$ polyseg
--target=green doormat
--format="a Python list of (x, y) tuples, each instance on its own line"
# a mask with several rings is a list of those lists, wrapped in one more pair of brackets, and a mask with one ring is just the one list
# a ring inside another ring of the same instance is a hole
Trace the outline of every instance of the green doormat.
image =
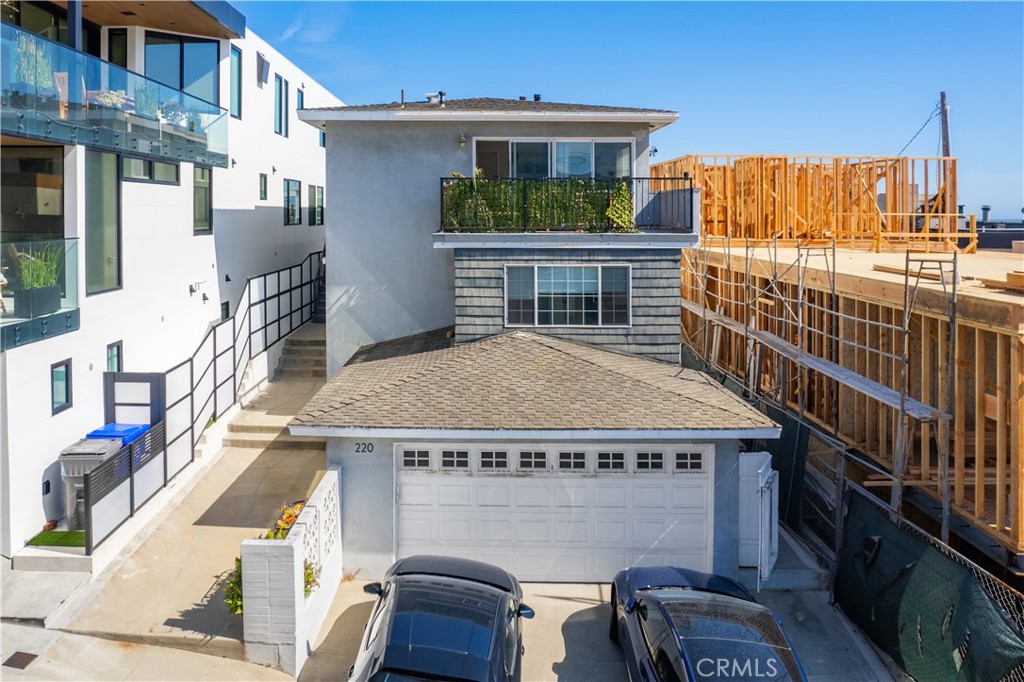
[(43, 531), (27, 542), (29, 546), (40, 546), (85, 547), (85, 532), (81, 530), (71, 531), (52, 530), (50, 531)]

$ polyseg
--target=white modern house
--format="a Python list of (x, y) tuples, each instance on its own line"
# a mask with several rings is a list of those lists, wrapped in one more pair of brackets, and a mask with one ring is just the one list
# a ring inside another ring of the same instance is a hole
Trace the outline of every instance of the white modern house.
[(736, 576), (746, 532), (770, 537), (772, 518), (748, 531), (740, 521), (741, 461), (764, 454), (743, 452), (745, 439), (777, 438), (780, 430), (771, 420), (706, 376), (680, 367), (680, 249), (697, 245), (699, 194), (686, 178), (648, 179), (649, 134), (679, 117), (672, 111), (545, 102), (541, 99), (446, 99), (441, 92), (423, 101), (304, 110), (299, 118), (326, 131), (333, 212), (327, 218), (327, 313), (328, 383), (289, 426), (293, 434), (326, 436), (329, 465), (340, 467), (344, 570), (378, 578), (397, 557), (426, 552), (462, 556), (500, 564), (523, 580), (605, 582), (626, 565), (666, 563)]
[(3, 3), (0, 66), (0, 266), (4, 275), (0, 335), (0, 554), (11, 557), (50, 520), (60, 520), (65, 510), (58, 453), (104, 422), (104, 372), (164, 372), (191, 355), (213, 323), (234, 314), (248, 277), (294, 265), (324, 246), (325, 136), (298, 121), (297, 109), (341, 105), (339, 100), (245, 26), (245, 17), (225, 2), (14, 2)]

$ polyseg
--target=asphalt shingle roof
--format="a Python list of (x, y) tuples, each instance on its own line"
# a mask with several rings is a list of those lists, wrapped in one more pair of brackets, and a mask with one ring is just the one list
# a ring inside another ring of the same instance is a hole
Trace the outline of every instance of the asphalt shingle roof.
[(291, 425), (415, 429), (544, 430), (710, 430), (772, 428), (775, 423), (702, 373), (669, 364), (524, 332), (512, 332), (468, 344), (350, 364), (340, 370), (293, 420)]
[(541, 101), (481, 97), (479, 98), (445, 99), (443, 109), (439, 104), (423, 101), (405, 102), (404, 106), (399, 102), (317, 108), (317, 110), (334, 111), (450, 111), (456, 112), (471, 111), (485, 112), (490, 111), (550, 112), (602, 112), (676, 114), (671, 110), (564, 103)]

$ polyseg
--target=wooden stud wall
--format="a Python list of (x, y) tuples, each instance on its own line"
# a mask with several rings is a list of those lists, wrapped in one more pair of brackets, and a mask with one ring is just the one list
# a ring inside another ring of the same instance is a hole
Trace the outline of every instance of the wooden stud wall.
[[(651, 177), (691, 177), (701, 190), (702, 234), (741, 240), (777, 240), (792, 244), (809, 240), (834, 239), (839, 246), (885, 251), (918, 248), (927, 251), (975, 251), (977, 242), (974, 216), (960, 217), (957, 211), (957, 159), (952, 157), (880, 157), (689, 155), (652, 165)], [(961, 219), (967, 231), (957, 233)]]
[[(977, 321), (958, 314), (955, 384), (947, 387), (948, 319), (936, 311), (915, 307), (910, 326), (909, 396), (934, 407), (945, 409), (947, 391), (954, 390), (956, 409), (951, 427), (950, 468), (954, 512), (1012, 551), (1024, 553), (1024, 461), (1024, 336), (1018, 330), (995, 328), (990, 321)], [(803, 339), (798, 338), (794, 314), (798, 290), (795, 280), (771, 283), (772, 267), (735, 264), (742, 260), (717, 251), (689, 250), (683, 256), (682, 297), (761, 331), (766, 331), (899, 392), (900, 361), (882, 353), (901, 354), (901, 332), (881, 326), (902, 324), (902, 301), (873, 299), (863, 294), (839, 290), (836, 310), (847, 316), (837, 320), (838, 335), (858, 345), (839, 344), (838, 355), (826, 335), (835, 315), (805, 307)], [(792, 361), (758, 344), (750, 354), (746, 335), (705, 319), (685, 307), (682, 312), (682, 337), (700, 357), (798, 412), (802, 401), (806, 416), (892, 472), (898, 411), (811, 369), (801, 371)], [(938, 438), (943, 425), (909, 420), (908, 464), (905, 483), (942, 500), (941, 464), (938, 458)], [(832, 293), (815, 283), (804, 287), (805, 300), (828, 310)]]

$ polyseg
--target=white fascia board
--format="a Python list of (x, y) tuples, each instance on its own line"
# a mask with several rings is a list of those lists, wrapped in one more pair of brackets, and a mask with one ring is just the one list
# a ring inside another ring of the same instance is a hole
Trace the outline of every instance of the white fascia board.
[(740, 429), (602, 430), (505, 430), (483, 429), (433, 429), (350, 427), (315, 425), (294, 425), (289, 425), (290, 435), (347, 438), (382, 438), (400, 440), (465, 440), (511, 441), (528, 440), (601, 441), (661, 440), (667, 441), (688, 440), (777, 439), (781, 434), (781, 427), (769, 427)]
[(298, 112), (299, 119), (315, 125), (320, 125), (333, 121), (463, 121), (525, 121), (562, 122), (644, 122), (657, 129), (675, 122), (679, 117), (678, 113), (606, 112), (563, 112), (467, 111), (445, 110), (430, 111), (416, 110), (357, 110), (335, 109), (305, 109)]

